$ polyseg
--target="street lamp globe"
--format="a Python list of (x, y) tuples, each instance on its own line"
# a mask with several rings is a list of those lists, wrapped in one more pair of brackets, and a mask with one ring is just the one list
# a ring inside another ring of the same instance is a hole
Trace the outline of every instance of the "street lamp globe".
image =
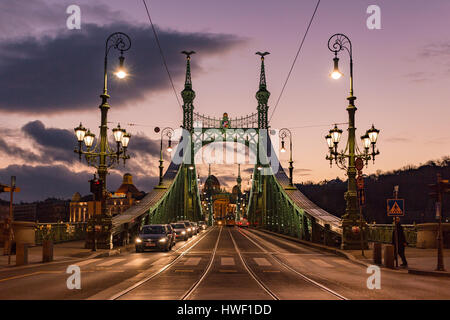
[(168, 140), (168, 145), (167, 150), (169, 153), (172, 152), (173, 148), (172, 150), (171, 141), (171, 139)]
[(334, 68), (332, 72), (330, 73), (330, 77), (336, 80), (342, 77), (343, 74), (339, 71), (338, 64), (339, 58), (335, 57), (334, 59), (333, 57), (334, 64)]
[(74, 128), (78, 142), (82, 142), (84, 138), (87, 131), (87, 129), (83, 127), (81, 121), (80, 124), (78, 127)]
[(329, 148), (333, 148), (334, 142), (333, 144), (332, 138), (330, 134), (329, 134), (325, 136), (326, 141)]
[(281, 147), (281, 151), (282, 153), (286, 152), (285, 145), (284, 144), (284, 140), (281, 141), (282, 146)]
[(84, 142), (87, 148), (88, 146), (88, 148), (92, 147), (95, 137), (95, 134), (92, 133), (88, 130), (84, 137)]
[(127, 74), (123, 66), (124, 58), (125, 57), (121, 56), (119, 58), (120, 64), (119, 68), (115, 74), (119, 79), (122, 79), (126, 77), (127, 75)]
[(371, 145), (371, 141), (368, 134), (366, 133), (365, 135), (361, 136), (361, 140), (363, 144), (363, 145), (366, 150), (369, 149), (370, 145)]
[(123, 137), (126, 132), (125, 130), (120, 127), (120, 124), (118, 124), (117, 128), (115, 128), (111, 131), (113, 131), (114, 138), (117, 143), (119, 143), (121, 142)]
[(335, 125), (335, 127), (329, 131), (330, 136), (331, 134), (332, 142), (336, 144), (339, 143), (341, 136), (343, 131), (340, 129)]
[(371, 128), (367, 132), (367, 134), (372, 144), (375, 144), (377, 140), (380, 130), (376, 129), (373, 124)]
[(121, 143), (122, 141), (122, 146), (125, 148), (127, 148), (130, 140), (131, 136), (129, 133), (125, 133), (122, 137)]

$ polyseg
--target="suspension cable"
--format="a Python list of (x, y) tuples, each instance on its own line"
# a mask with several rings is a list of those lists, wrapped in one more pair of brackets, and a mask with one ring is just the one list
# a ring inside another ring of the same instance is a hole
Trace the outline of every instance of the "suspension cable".
[(180, 108), (182, 108), (181, 104), (179, 99), (170, 73), (167, 65), (166, 61), (160, 42), (155, 28), (150, 15), (148, 7), (146, 3), (146, 0), (142, 0), (146, 10), (148, 18), (152, 28), (154, 36), (155, 36), (156, 42), (158, 46), (160, 54), (171, 84), (174, 94), (177, 100), (177, 102)]
[(310, 20), (302, 40), (300, 44), (294, 59), (287, 76), (281, 91), (276, 102), (275, 106), (273, 110), (270, 118), (269, 121), (270, 122), (279, 103), (282, 95), (284, 91), (291, 74), (303, 45), (312, 23), (316, 13), (321, 0), (318, 0), (313, 13)]

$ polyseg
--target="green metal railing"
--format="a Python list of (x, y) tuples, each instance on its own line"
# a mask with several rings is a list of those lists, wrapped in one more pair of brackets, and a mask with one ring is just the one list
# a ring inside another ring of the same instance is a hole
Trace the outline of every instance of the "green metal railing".
[[(368, 224), (368, 241), (373, 242), (388, 243), (392, 243), (392, 236), (394, 228), (394, 224)], [(417, 230), (416, 225), (402, 225), (408, 246), (416, 247), (417, 239)]]
[(55, 243), (59, 243), (68, 241), (83, 240), (87, 237), (86, 236), (87, 222), (77, 222), (75, 223), (37, 223), (35, 230), (35, 241), (37, 245), (42, 244), (43, 240), (51, 240)]

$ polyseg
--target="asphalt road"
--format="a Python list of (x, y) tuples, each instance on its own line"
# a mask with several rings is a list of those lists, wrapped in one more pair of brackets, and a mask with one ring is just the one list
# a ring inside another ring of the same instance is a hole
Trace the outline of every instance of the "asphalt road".
[[(227, 300), (314, 299), (324, 300), (337, 299), (450, 299), (450, 279), (414, 275), (401, 272), (382, 269), (380, 279), (381, 289), (368, 289), (367, 284), (368, 275), (366, 267), (332, 254), (327, 254), (296, 243), (254, 230), (243, 230), (236, 227), (215, 227), (203, 232), (187, 241), (178, 242), (171, 252), (148, 252), (140, 253), (130, 252), (117, 256), (94, 259), (68, 261), (24, 268), (13, 268), (6, 270), (0, 270), (0, 299), (183, 299), (196, 300), (223, 299)], [(69, 276), (66, 272), (68, 265), (78, 265), (81, 270), (81, 289), (68, 289), (66, 283)]]

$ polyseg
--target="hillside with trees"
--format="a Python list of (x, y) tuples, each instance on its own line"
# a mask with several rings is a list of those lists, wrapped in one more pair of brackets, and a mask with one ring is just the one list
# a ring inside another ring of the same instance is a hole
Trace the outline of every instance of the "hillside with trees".
[[(443, 179), (450, 179), (450, 157), (444, 157), (442, 160), (432, 161), (417, 166), (409, 165), (397, 170), (386, 172), (377, 171), (377, 173), (364, 177), (365, 184), (366, 204), (363, 210), (364, 216), (367, 222), (386, 223), (392, 223), (392, 218), (387, 216), (386, 211), (386, 200), (393, 197), (393, 192), (394, 186), (399, 185), (399, 198), (405, 199), (405, 210), (406, 214), (401, 223), (407, 224), (412, 223), (435, 222), (435, 205), (434, 200), (430, 198), (429, 193), (431, 191), (428, 185), (436, 183), (436, 177), (437, 173), (441, 174)], [(340, 216), (345, 212), (345, 205), (344, 194), (347, 188), (347, 181), (343, 181), (338, 178), (333, 180), (317, 183), (307, 182), (296, 185), (303, 193), (319, 206), (331, 213)], [(450, 193), (444, 196), (442, 211), (444, 221), (450, 219)]]

